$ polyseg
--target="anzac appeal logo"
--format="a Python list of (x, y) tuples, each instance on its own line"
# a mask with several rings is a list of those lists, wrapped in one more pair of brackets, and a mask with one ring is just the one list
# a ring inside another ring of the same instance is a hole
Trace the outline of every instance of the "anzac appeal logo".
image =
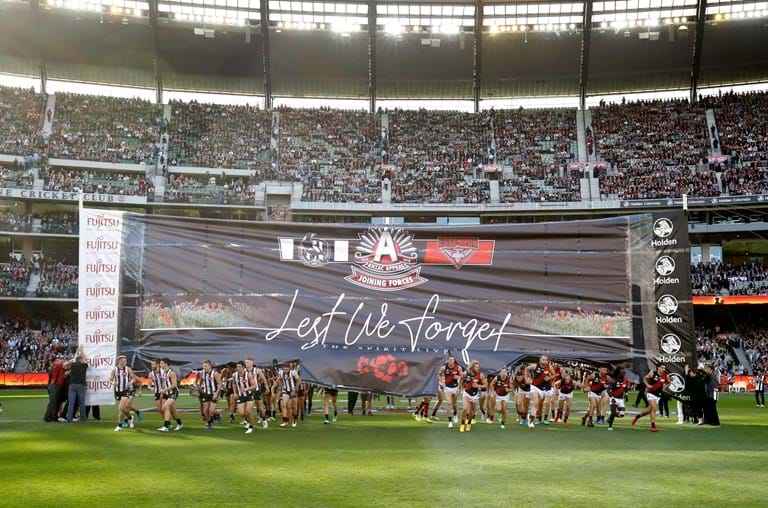
[(419, 275), (421, 267), (418, 263), (418, 253), (411, 234), (402, 229), (385, 227), (381, 229), (372, 228), (360, 235), (360, 242), (356, 249), (351, 275), (347, 276), (345, 280), (360, 286), (381, 291), (394, 291), (416, 286), (428, 281)]
[(281, 261), (298, 262), (308, 267), (319, 268), (329, 264), (349, 263), (352, 273), (344, 279), (355, 285), (378, 291), (396, 291), (420, 285), (429, 280), (420, 275), (422, 265), (451, 265), (458, 270), (467, 265), (492, 266), (495, 240), (481, 240), (477, 237), (440, 237), (436, 239), (416, 240), (412, 234), (402, 228), (390, 227), (371, 227), (356, 239), (322, 239), (315, 233), (307, 233), (301, 238), (282, 237), (278, 239)]

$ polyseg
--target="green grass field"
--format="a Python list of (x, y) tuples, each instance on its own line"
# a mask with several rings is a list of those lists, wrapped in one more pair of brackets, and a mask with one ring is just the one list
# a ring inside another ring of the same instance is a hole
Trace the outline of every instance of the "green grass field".
[[(207, 506), (211, 505), (298, 506), (560, 506), (575, 507), (630, 506), (636, 507), (767, 506), (766, 469), (768, 462), (768, 409), (756, 409), (751, 395), (725, 395), (719, 405), (723, 425), (719, 428), (674, 425), (675, 418), (660, 420), (661, 433), (650, 433), (647, 418), (632, 429), (626, 417), (612, 434), (605, 427), (581, 428), (575, 418), (567, 428), (559, 424), (528, 431), (513, 422), (503, 431), (498, 425), (476, 424), (470, 434), (446, 429), (445, 416), (435, 424), (416, 423), (408, 414), (381, 412), (370, 417), (340, 415), (337, 423), (323, 426), (321, 414), (314, 414), (296, 429), (268, 428), (246, 436), (240, 426), (226, 424), (208, 432), (193, 414), (185, 414), (185, 429), (167, 434), (154, 430), (161, 424), (157, 414), (147, 414), (138, 429), (114, 433), (113, 407), (102, 412), (110, 420), (83, 424), (45, 424), (40, 420), (47, 400), (41, 391), (0, 391), (4, 411), (0, 416), (0, 506)], [(138, 399), (139, 408), (153, 405), (148, 396)], [(184, 396), (180, 405), (192, 407), (192, 400)], [(584, 408), (582, 397), (576, 406)]]

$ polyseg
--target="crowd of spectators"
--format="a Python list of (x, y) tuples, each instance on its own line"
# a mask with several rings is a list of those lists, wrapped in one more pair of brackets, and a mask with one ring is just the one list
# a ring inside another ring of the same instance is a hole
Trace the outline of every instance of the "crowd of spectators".
[(25, 260), (23, 256), (18, 257), (12, 254), (6, 263), (0, 263), (0, 296), (10, 296), (14, 297), (25, 296), (30, 277), (30, 270), (29, 263)]
[(165, 188), (164, 201), (168, 202), (243, 205), (253, 205), (255, 195), (254, 186), (249, 184), (247, 178), (239, 177), (227, 177), (225, 173), (218, 176), (209, 174), (197, 176), (189, 175), (171, 174), (166, 182)]
[(58, 324), (42, 322), (39, 330), (33, 330), (29, 320), (22, 318), (7, 318), (0, 321), (0, 372), (13, 372), (16, 368), (20, 359), (26, 360), (25, 372), (38, 373), (46, 373), (50, 368), (52, 355), (60, 355), (68, 358), (75, 354), (77, 347), (77, 335), (73, 326), (69, 324)]
[(4, 210), (0, 210), (0, 231), (20, 232), (25, 233), (34, 232), (60, 234), (78, 234), (78, 224), (76, 213), (68, 212), (23, 213), (23, 214), (16, 213), (9, 209)]
[(548, 176), (559, 176), (566, 173), (569, 164), (577, 159), (576, 111), (572, 109), (528, 110), (505, 110), (492, 112), (494, 132), (495, 161), (511, 168), (515, 177), (522, 176), (542, 179)]
[(490, 111), (479, 114), (455, 112), (416, 110), (410, 111), (396, 109), (388, 113), (389, 128), (385, 138), (385, 144), (382, 152), (383, 163), (398, 168), (392, 174), (392, 203), (445, 202), (483, 203), (489, 201), (488, 183), (481, 179), (482, 165), (489, 161), (491, 142), (490, 136), (491, 116)]
[(142, 99), (57, 93), (55, 114), (53, 121), (52, 131), (47, 140), (47, 149), (49, 157), (99, 161), (115, 163), (154, 163), (159, 153), (160, 135), (164, 128), (161, 106)]
[(38, 94), (31, 89), (25, 89), (0, 86), (0, 153), (14, 155), (26, 155), (36, 150), (38, 139), (42, 125), (46, 99), (44, 95)]
[(34, 179), (34, 171), (32, 168), (0, 163), (0, 188), (13, 188), (30, 189), (33, 187)]
[(708, 363), (713, 365), (722, 375), (729, 376), (737, 374), (743, 374), (745, 371), (745, 367), (741, 365), (732, 352), (732, 348), (739, 347), (740, 343), (740, 339), (738, 335), (734, 333), (723, 333), (718, 326), (710, 328), (706, 327), (698, 327), (696, 330), (696, 344), (697, 356), (700, 363)]
[(686, 99), (643, 101), (606, 105), (592, 110), (592, 128), (595, 134), (597, 145), (596, 152), (598, 157), (610, 163), (612, 167), (622, 171), (632, 170), (632, 162), (636, 160), (650, 160), (659, 162), (664, 166), (692, 166), (699, 163), (709, 147), (705, 110), (701, 107), (689, 104)]
[(748, 324), (742, 332), (742, 346), (749, 361), (752, 373), (763, 372), (768, 372), (768, 329), (764, 326), (749, 326)]
[(515, 177), (501, 180), (499, 186), (501, 202), (563, 202), (580, 200), (580, 186), (578, 178), (569, 176), (547, 176), (542, 179), (535, 179), (527, 177)]
[[(740, 94), (728, 93), (707, 99), (707, 106), (714, 108), (721, 149), (723, 154), (727, 155), (734, 161), (751, 170), (768, 169), (768, 93), (763, 91)], [(765, 188), (764, 181), (761, 188)]]
[(657, 161), (645, 161), (633, 162), (631, 169), (617, 174), (607, 175), (600, 178), (600, 190), (602, 195), (615, 196), (621, 199), (652, 199), (680, 197), (684, 194), (700, 197), (713, 197), (721, 195), (717, 181), (717, 176), (713, 171), (693, 169), (687, 166), (666, 167)]
[(699, 106), (691, 105), (685, 100), (675, 99), (604, 105), (592, 110), (592, 127), (596, 142), (596, 155), (609, 163), (610, 173), (600, 179), (601, 194), (626, 199), (633, 199), (679, 197), (683, 194), (700, 197), (715, 196), (720, 194), (715, 173), (708, 171), (697, 171), (696, 167), (706, 158), (709, 147), (705, 110)]
[(283, 177), (303, 183), (303, 200), (310, 201), (341, 202), (381, 202), (381, 179), (375, 168), (376, 162), (380, 160), (380, 141), (381, 136), (378, 116), (366, 112), (337, 110), (327, 108), (313, 109), (279, 109), (279, 149), (278, 166)]
[(691, 266), (691, 277), (693, 294), (698, 295), (753, 295), (768, 294), (768, 269), (762, 263), (754, 262), (746, 262), (739, 265), (730, 263), (714, 262), (698, 263)]
[(52, 168), (47, 171), (45, 179), (45, 190), (58, 191), (124, 195), (129, 196), (151, 196), (155, 193), (153, 179), (139, 173), (123, 173), (82, 169)]
[[(745, 166), (729, 168), (724, 171), (721, 176), (722, 190), (730, 195), (756, 195), (768, 193), (768, 167), (759, 168), (754, 165), (745, 165)], [(764, 146), (763, 151), (768, 153), (768, 141)]]
[(39, 274), (40, 278), (35, 292), (35, 296), (40, 297), (78, 298), (78, 266), (55, 260), (49, 260), (42, 257), (36, 257), (33, 261), (32, 271)]
[(33, 228), (34, 219), (32, 214), (18, 214), (8, 209), (0, 211), (0, 231), (21, 232), (31, 232)]
[(168, 160), (170, 166), (188, 166), (231, 169), (236, 168), (243, 169), (268, 164), (270, 160), (271, 120), (271, 113), (251, 106), (205, 104), (194, 101), (190, 102), (171, 101), (172, 114), (169, 130), (169, 147)]

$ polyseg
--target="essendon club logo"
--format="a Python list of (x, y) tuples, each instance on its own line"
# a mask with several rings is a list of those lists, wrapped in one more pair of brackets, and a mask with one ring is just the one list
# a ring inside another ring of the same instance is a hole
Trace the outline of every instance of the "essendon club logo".
[(110, 344), (115, 342), (116, 337), (116, 333), (104, 333), (99, 329), (98, 329), (89, 334), (86, 334), (85, 338), (85, 342), (90, 345)]
[(111, 217), (100, 214), (101, 215), (91, 216), (87, 217), (86, 223), (88, 227), (109, 228), (118, 228), (120, 225), (120, 218)]
[(359, 239), (322, 239), (315, 233), (307, 233), (301, 238), (278, 238), (281, 261), (298, 262), (309, 267), (316, 268), (335, 263), (349, 263), (352, 273), (344, 279), (353, 284), (376, 291), (396, 291), (424, 284), (429, 280), (421, 275), (422, 265), (452, 265), (458, 270), (467, 265), (492, 265), (495, 240), (482, 240), (477, 237), (440, 237), (435, 240), (416, 240), (414, 235), (402, 228), (390, 227), (370, 227), (366, 232), (358, 235)]
[(85, 292), (86, 296), (96, 298), (107, 297), (111, 297), (116, 295), (116, 288), (112, 287), (104, 286), (97, 282), (91, 287), (86, 287)]
[(87, 310), (85, 314), (87, 320), (93, 321), (102, 320), (111, 320), (115, 318), (116, 314), (116, 310), (106, 310), (99, 307), (95, 307), (97, 308), (91, 310)]
[(119, 242), (114, 240), (106, 240), (102, 237), (98, 237), (97, 239), (91, 240), (86, 240), (86, 249), (93, 251), (111, 251), (118, 250), (119, 246)]
[(96, 263), (90, 263), (86, 264), (86, 273), (102, 274), (113, 273), (117, 273), (117, 264), (113, 263), (103, 263), (101, 259), (98, 259)]
[(476, 237), (439, 237), (437, 241), (427, 241), (424, 264), (452, 264), (458, 271), (465, 265), (492, 265), (495, 240), (481, 240)]

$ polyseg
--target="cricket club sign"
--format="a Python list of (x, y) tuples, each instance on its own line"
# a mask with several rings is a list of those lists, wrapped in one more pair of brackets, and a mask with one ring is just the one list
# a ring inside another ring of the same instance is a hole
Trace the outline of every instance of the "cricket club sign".
[[(413, 234), (402, 228), (382, 227), (372, 227), (355, 239), (319, 239), (315, 233), (307, 233), (301, 238), (279, 238), (281, 261), (298, 262), (310, 267), (320, 267), (330, 263), (350, 263), (351, 274), (344, 279), (358, 286), (377, 291), (398, 291), (423, 284), (429, 280), (421, 275), (422, 265), (452, 265), (458, 270), (467, 265), (492, 265), (495, 240), (481, 240), (477, 237), (441, 237), (435, 240), (416, 240)], [(354, 251), (350, 260), (350, 249), (354, 244)]]

